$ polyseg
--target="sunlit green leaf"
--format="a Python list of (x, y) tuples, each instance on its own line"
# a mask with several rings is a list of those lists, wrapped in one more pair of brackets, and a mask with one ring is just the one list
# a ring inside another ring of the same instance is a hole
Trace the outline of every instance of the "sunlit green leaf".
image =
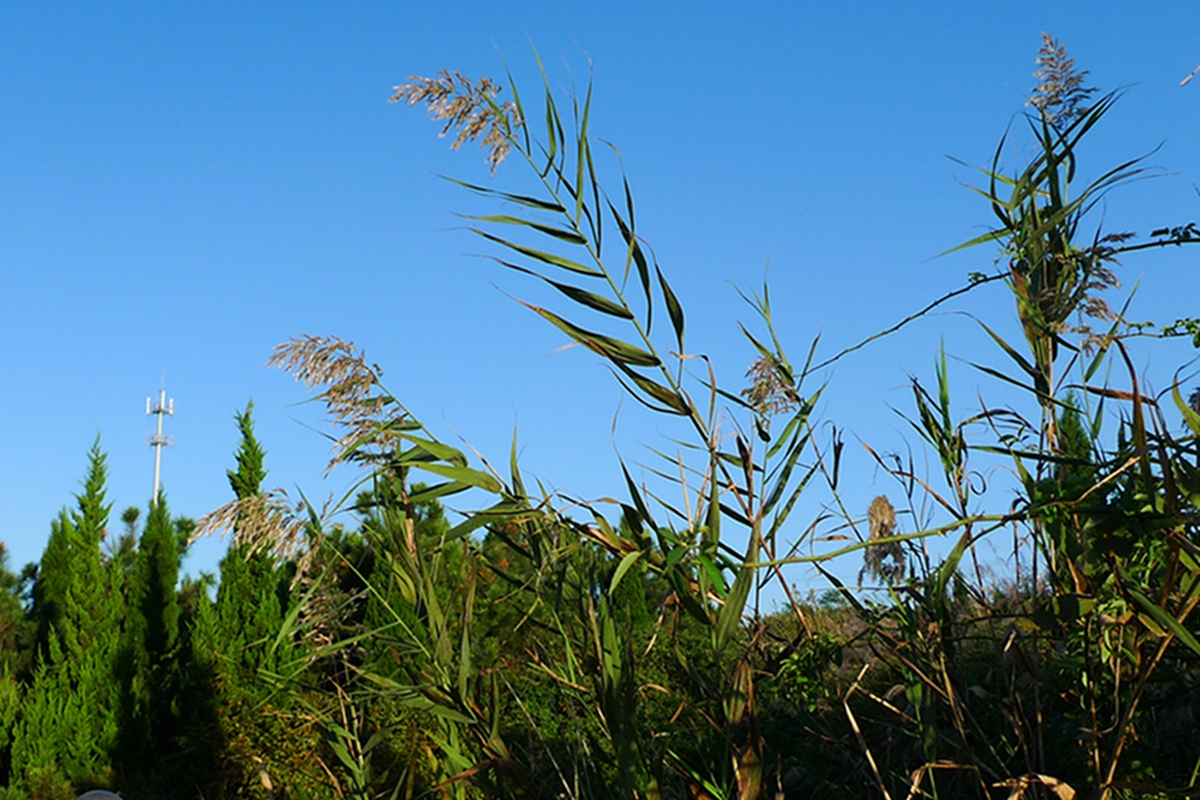
[(610, 594), (615, 592), (621, 580), (642, 554), (641, 551), (633, 551), (625, 555), (621, 560), (613, 575), (609, 590)]
[(652, 367), (661, 365), (659, 359), (646, 351), (631, 344), (594, 332), (583, 329), (542, 308), (528, 304), (524, 304), (563, 331), (576, 341), (617, 363), (635, 366)]
[(476, 487), (492, 493), (499, 493), (502, 487), (499, 481), (492, 475), (472, 468), (433, 463), (417, 463), (416, 467), (425, 471), (431, 472), (446, 478)]
[(599, 270), (551, 253), (541, 251), (511, 242), (478, 229), (471, 229), (476, 233), (484, 238), (506, 247), (520, 254), (547, 264), (573, 272), (593, 277), (603, 277), (604, 273)]
[(676, 334), (680, 354), (684, 353), (684, 312), (675, 295), (667, 282), (660, 269), (656, 266), (656, 271), (659, 282), (673, 327)]

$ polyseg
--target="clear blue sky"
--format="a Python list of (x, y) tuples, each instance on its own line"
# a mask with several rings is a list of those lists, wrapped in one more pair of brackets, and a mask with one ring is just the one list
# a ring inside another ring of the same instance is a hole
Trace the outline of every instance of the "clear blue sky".
[[(1122, 189), (1107, 202), (1109, 228), (1139, 231), (1200, 218), (1200, 82), (1178, 86), (1200, 59), (1192, 4), (1062, 3), (360, 3), (38, 3), (15, 0), (0, 5), (0, 532), (15, 567), (40, 556), (53, 514), (72, 499), (97, 431), (109, 456), (113, 512), (148, 501), (153, 465), (143, 401), (164, 382), (177, 407), (162, 471), (173, 512), (198, 516), (230, 499), (225, 476), (237, 440), (231, 414), (253, 396), (272, 484), (320, 497), (348, 486), (349, 472), (321, 478), (327, 450), (318, 413), (289, 376), (263, 367), (272, 347), (292, 335), (333, 333), (354, 341), (385, 369), (390, 386), (434, 429), (503, 460), (516, 421), (526, 470), (584, 498), (620, 492), (611, 428), (620, 405), (616, 442), (631, 460), (653, 459), (641, 445), (663, 446), (661, 426), (628, 403), (597, 358), (577, 349), (557, 353), (563, 337), (496, 289), (530, 297), (536, 289), (484, 259), (451, 212), (486, 208), (436, 177), (445, 174), (502, 186), (516, 177), (505, 165), (493, 180), (473, 146), (453, 154), (421, 112), (386, 104), (392, 87), (409, 76), (452, 67), (470, 75), (502, 74), (501, 53), (529, 93), (539, 80), (529, 44), (535, 42), (563, 91), (595, 62), (594, 133), (620, 146), (639, 206), (639, 232), (651, 242), (689, 313), (691, 350), (709, 353), (734, 387), (752, 356), (734, 324), (752, 317), (732, 286), (759, 283), (768, 259), (780, 332), (797, 358), (818, 331), (828, 353), (891, 323), (994, 262), (987, 248), (930, 261), (930, 257), (984, 230), (989, 209), (958, 183), (973, 176), (945, 156), (984, 164), (1028, 95), (1041, 31), (1057, 35), (1100, 88), (1131, 87), (1090, 143), (1082, 169), (1089, 174), (1162, 145), (1151, 161), (1172, 174)], [(847, 428), (845, 487), (856, 503), (891, 488), (856, 444), (859, 438), (884, 451), (904, 448), (904, 427), (887, 406), (907, 407), (906, 374), (929, 375), (940, 339), (953, 354), (999, 362), (968, 319), (946, 314), (925, 320), (834, 369), (825, 414)], [(1129, 258), (1121, 273), (1127, 287), (1144, 277), (1132, 316), (1163, 322), (1200, 312), (1195, 251)], [(998, 285), (952, 306), (1013, 326)], [(1191, 353), (1182, 345), (1141, 362), (1160, 382)], [(984, 380), (959, 363), (953, 369), (964, 409)], [(212, 570), (223, 543), (198, 545), (190, 568)]]

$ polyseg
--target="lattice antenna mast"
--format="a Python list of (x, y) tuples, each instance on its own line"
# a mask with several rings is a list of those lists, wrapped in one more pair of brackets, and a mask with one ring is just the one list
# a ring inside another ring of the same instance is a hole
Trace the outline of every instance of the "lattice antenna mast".
[(157, 415), (157, 431), (149, 438), (149, 446), (155, 447), (154, 489), (151, 502), (156, 504), (159, 494), (162, 446), (169, 446), (173, 445), (173, 437), (163, 435), (163, 416), (174, 414), (174, 400), (167, 400), (164, 389), (160, 389), (160, 395), (157, 402), (152, 402), (151, 398), (147, 398), (146, 405), (146, 415)]

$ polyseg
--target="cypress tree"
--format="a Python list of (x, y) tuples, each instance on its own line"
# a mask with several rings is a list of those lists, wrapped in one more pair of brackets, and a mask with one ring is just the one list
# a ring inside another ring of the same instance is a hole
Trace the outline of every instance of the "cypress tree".
[(68, 589), (73, 580), (72, 572), (74, 543), (68, 514), (64, 509), (51, 523), (51, 532), (41, 559), (33, 592), (33, 616), (37, 626), (37, 657), (43, 660), (48, 658), (49, 641), (60, 627), (67, 602)]
[(151, 504), (138, 549), (127, 604), (127, 624), (120, 660), (122, 702), (121, 737), (122, 770), (127, 788), (135, 777), (144, 786), (149, 777), (146, 765), (156, 765), (169, 755), (176, 732), (175, 704), (178, 686), (177, 652), (179, 609), (177, 591), (180, 557), (177, 535), (169, 514), (165, 493), (161, 491)]
[(21, 767), (23, 783), (29, 784), (55, 776), (79, 788), (109, 785), (112, 775), (110, 755), (117, 736), (117, 693), (114, 680), (117, 645), (120, 638), (119, 599), (106, 589), (99, 545), (105, 534), (110, 506), (105, 503), (106, 459), (97, 439), (89, 452), (89, 468), (74, 512), (62, 512), (54, 522), (34, 591), (34, 616), (38, 625), (38, 665), (24, 700), (22, 718), (15, 728), (13, 740), (13, 762)]
[[(198, 685), (207, 679), (212, 692), (212, 708), (194, 711), (197, 721), (215, 717), (215, 736), (223, 753), (224, 765), (220, 779), (228, 793), (251, 792), (260, 781), (260, 771), (265, 769), (277, 786), (315, 785), (321, 780), (311, 754), (311, 731), (290, 723), (286, 699), (273, 695), (267, 676), (279, 672), (282, 654), (273, 647), (288, 604), (285, 571), (270, 552), (262, 551), (251, 554), (249, 545), (235, 541), (220, 563), (220, 577), (215, 604), (199, 607), (192, 641), (193, 665), (189, 678)], [(227, 471), (230, 487), (238, 500), (259, 496), (265, 475), (265, 452), (254, 433), (253, 402), (234, 416), (241, 437), (235, 455), (235, 468)]]
[(151, 504), (145, 528), (139, 546), (132, 590), (133, 607), (130, 617), (137, 632), (140, 661), (149, 670), (153, 670), (167, 663), (173, 654), (178, 635), (179, 608), (177, 594), (180, 560), (178, 537), (170, 517), (164, 491), (160, 491), (158, 498)]
[(33, 643), (33, 628), (19, 597), (20, 581), (17, 575), (10, 571), (8, 564), (8, 553), (5, 544), (0, 541), (0, 676), (19, 677), (28, 669)]
[(20, 688), (16, 678), (26, 670), (33, 647), (33, 628), (18, 597), (19, 578), (9, 570), (7, 548), (0, 541), (0, 786), (7, 785), (10, 780), (11, 754), (10, 747), (20, 705)]
[(236, 470), (227, 470), (227, 476), (231, 487), (237, 499), (244, 499), (258, 495), (261, 491), (261, 485), (267, 474), (264, 465), (265, 453), (254, 433), (253, 410), (253, 401), (251, 400), (244, 411), (235, 413), (235, 419), (241, 438), (238, 449), (235, 454)]
[[(221, 578), (216, 599), (216, 617), (219, 645), (237, 663), (238, 683), (252, 682), (259, 669), (275, 667), (268, 663), (269, 649), (261, 645), (278, 632), (282, 619), (278, 590), (281, 577), (275, 558), (264, 550), (251, 555), (247, 543), (233, 545), (221, 563)], [(265, 452), (254, 434), (253, 405), (251, 400), (244, 411), (234, 415), (241, 438), (235, 456), (236, 469), (226, 471), (230, 486), (238, 500), (258, 496), (267, 473), (264, 467)]]

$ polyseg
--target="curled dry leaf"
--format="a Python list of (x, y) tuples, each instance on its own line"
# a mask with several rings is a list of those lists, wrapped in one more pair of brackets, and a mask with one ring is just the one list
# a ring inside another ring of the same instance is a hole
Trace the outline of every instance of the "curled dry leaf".
[(1011, 789), (1008, 800), (1022, 800), (1031, 786), (1040, 784), (1048, 788), (1061, 800), (1074, 800), (1077, 792), (1067, 783), (1051, 776), (1034, 773), (1030, 773), (992, 785), (999, 787), (1007, 787)]

